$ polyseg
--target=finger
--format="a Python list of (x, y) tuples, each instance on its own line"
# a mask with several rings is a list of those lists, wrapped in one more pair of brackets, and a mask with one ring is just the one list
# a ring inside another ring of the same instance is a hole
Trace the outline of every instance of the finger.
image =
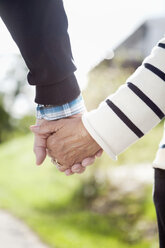
[(101, 157), (103, 153), (103, 150), (101, 148), (96, 154), (95, 156), (97, 157)]
[(68, 176), (75, 174), (70, 170), (72, 169), (67, 169), (66, 171), (65, 169), (65, 174)]
[(95, 156), (87, 158), (82, 161), (82, 166), (85, 167), (90, 165), (94, 163), (95, 161)]
[(51, 163), (56, 166), (56, 167), (59, 171), (63, 172), (69, 168), (67, 167), (66, 167), (57, 162), (57, 160), (52, 157), (51, 158)]
[(71, 166), (65, 165), (63, 165), (58, 162), (56, 162), (56, 159), (51, 156), (49, 157), (51, 157), (51, 161), (56, 167), (60, 172), (64, 172), (69, 169), (70, 169)]
[(60, 172), (64, 172), (69, 169), (68, 167), (61, 165), (57, 162), (55, 161), (56, 160), (52, 158), (51, 161), (54, 166), (56, 166), (56, 167)]
[(58, 166), (58, 170), (61, 172), (65, 172), (68, 168), (69, 169), (68, 167), (64, 166), (60, 166), (59, 168)]
[(81, 167), (81, 169), (76, 173), (81, 174), (87, 169), (85, 167)]
[(46, 157), (46, 138), (42, 137), (44, 136), (35, 135), (34, 147), (34, 151), (36, 158), (36, 163), (37, 165), (41, 165), (45, 159)]
[(47, 135), (51, 135), (49, 134), (54, 133), (56, 132), (64, 126), (64, 121), (67, 121), (65, 120), (60, 120), (56, 121), (49, 121), (45, 122), (40, 125), (34, 125), (30, 126), (30, 130), (35, 133), (38, 134)]
[(46, 157), (46, 152), (45, 148), (41, 147), (36, 147), (35, 149), (36, 163), (37, 165), (41, 165), (44, 161)]
[(75, 164), (71, 167), (71, 171), (74, 173), (78, 173), (82, 168), (82, 165), (80, 164)]

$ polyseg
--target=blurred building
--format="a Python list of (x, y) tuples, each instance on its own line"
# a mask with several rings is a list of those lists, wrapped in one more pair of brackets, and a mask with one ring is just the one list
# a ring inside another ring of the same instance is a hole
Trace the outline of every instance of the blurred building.
[(147, 20), (140, 25), (134, 32), (119, 45), (114, 49), (115, 54), (115, 58), (117, 56), (122, 56), (128, 61), (132, 61), (141, 60), (147, 56), (150, 52), (154, 45), (162, 38), (165, 33), (165, 18), (154, 18), (156, 19), (151, 19)]

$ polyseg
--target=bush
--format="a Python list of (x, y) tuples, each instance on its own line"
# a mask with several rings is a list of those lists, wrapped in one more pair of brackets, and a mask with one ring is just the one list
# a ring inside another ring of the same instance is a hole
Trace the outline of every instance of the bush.
[(10, 117), (9, 112), (8, 114), (4, 108), (2, 99), (2, 95), (0, 98), (0, 143), (1, 143), (8, 138), (9, 134), (12, 130), (12, 126), (10, 122)]

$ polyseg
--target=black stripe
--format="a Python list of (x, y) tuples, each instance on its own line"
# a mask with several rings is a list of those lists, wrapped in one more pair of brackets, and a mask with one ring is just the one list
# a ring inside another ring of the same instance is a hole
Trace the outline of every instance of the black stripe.
[(108, 105), (117, 115), (132, 131), (140, 138), (144, 135), (142, 131), (137, 127), (136, 126), (121, 110), (111, 101), (108, 99), (107, 98), (106, 102)]
[(165, 43), (158, 43), (158, 46), (162, 48), (165, 48)]
[(163, 149), (165, 148), (165, 144), (164, 144), (159, 147)]
[(148, 63), (144, 63), (145, 68), (149, 69), (151, 71), (163, 80), (165, 81), (165, 73), (156, 67)]
[(146, 104), (160, 119), (163, 119), (164, 118), (164, 114), (158, 106), (146, 95), (136, 86), (133, 84), (129, 82), (127, 84), (130, 89)]

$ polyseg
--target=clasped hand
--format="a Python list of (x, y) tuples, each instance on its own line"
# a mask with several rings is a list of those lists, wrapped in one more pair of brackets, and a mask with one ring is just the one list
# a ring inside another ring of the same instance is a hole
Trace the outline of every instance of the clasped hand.
[(62, 172), (65, 172), (66, 175), (70, 175), (76, 173), (81, 173), (85, 171), (86, 166), (90, 165), (95, 161), (95, 157), (99, 157), (102, 153), (102, 149), (100, 147), (90, 135), (84, 126), (82, 122), (81, 115), (80, 114), (67, 118), (56, 121), (48, 121), (44, 120), (38, 121), (37, 125), (30, 128), (35, 134), (34, 151), (36, 155), (36, 162), (39, 166), (43, 162), (46, 156), (47, 155), (51, 157), (53, 161), (58, 161), (59, 165), (61, 165), (56, 167)]

